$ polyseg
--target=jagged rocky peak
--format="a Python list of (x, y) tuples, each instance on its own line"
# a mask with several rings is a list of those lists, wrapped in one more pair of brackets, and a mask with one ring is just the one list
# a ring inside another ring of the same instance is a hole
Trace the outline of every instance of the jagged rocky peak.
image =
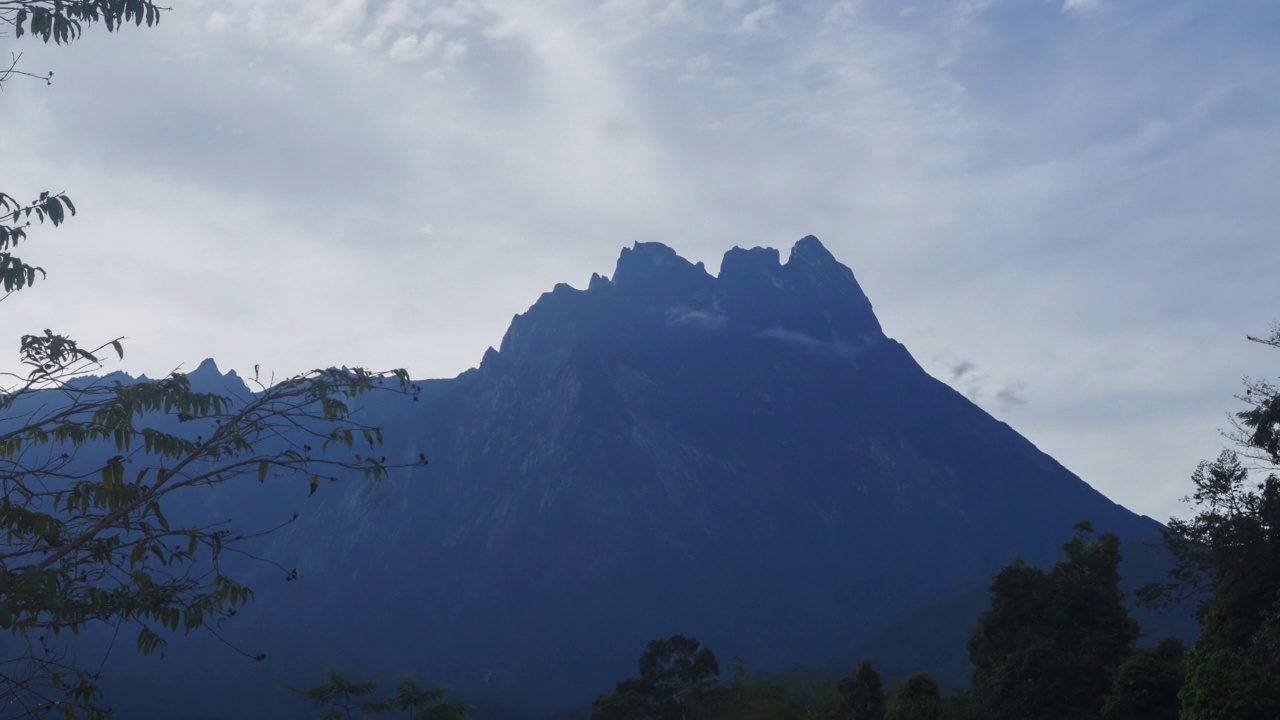
[(193, 370), (186, 374), (190, 378), (220, 378), (222, 374), (213, 358), (206, 358)]
[(726, 314), (765, 330), (777, 328), (805, 333), (820, 341), (864, 341), (882, 339), (883, 332), (868, 300), (848, 267), (838, 262), (816, 237), (809, 235), (795, 243), (785, 264), (781, 264), (779, 252), (772, 248), (733, 249), (725, 254), (718, 280), (718, 296)]
[(514, 318), (498, 352), (504, 354), (554, 339), (561, 343), (579, 335), (570, 328), (589, 315), (599, 318), (608, 315), (614, 323), (633, 325), (642, 316), (667, 318), (673, 310), (710, 313), (725, 324), (750, 332), (782, 331), (800, 333), (816, 341), (863, 344), (885, 337), (869, 303), (849, 268), (837, 261), (815, 236), (807, 236), (794, 244), (785, 265), (774, 247), (734, 248), (724, 254), (718, 277), (710, 275), (703, 264), (690, 262), (669, 246), (655, 242), (638, 242), (622, 250), (611, 280), (593, 273), (585, 292), (561, 286), (543, 296), (529, 311)]
[(214, 359), (206, 358), (193, 370), (185, 374), (195, 390), (203, 392), (209, 392), (222, 393), (230, 391), (238, 392), (247, 391), (247, 387), (244, 382), (237, 374), (235, 370), (230, 370), (225, 373), (221, 372)]
[[(779, 251), (770, 247), (734, 248), (725, 253), (718, 278), (709, 275), (702, 263), (692, 263), (682, 257), (673, 249), (661, 243), (638, 243), (623, 249), (618, 261), (612, 285), (625, 292), (632, 293), (690, 296), (703, 289), (712, 290), (717, 294), (775, 296), (780, 293), (792, 296), (791, 301), (800, 301), (842, 314), (851, 314), (865, 330), (880, 333), (880, 328), (871, 310), (871, 306), (849, 268), (838, 262), (815, 236), (809, 235), (795, 243), (785, 264), (781, 263)], [(603, 278), (592, 277), (591, 287), (601, 287)]]
[(655, 301), (666, 300), (681, 301), (701, 290), (709, 289), (714, 281), (701, 262), (695, 264), (678, 255), (675, 250), (661, 243), (653, 242), (636, 243), (630, 248), (623, 248), (617, 263), (613, 278), (613, 285), (621, 291)]
[(723, 255), (719, 279), (723, 281), (736, 282), (746, 278), (748, 282), (758, 282), (764, 279), (773, 280), (781, 270), (779, 250), (768, 247), (756, 247), (745, 249), (736, 246)]

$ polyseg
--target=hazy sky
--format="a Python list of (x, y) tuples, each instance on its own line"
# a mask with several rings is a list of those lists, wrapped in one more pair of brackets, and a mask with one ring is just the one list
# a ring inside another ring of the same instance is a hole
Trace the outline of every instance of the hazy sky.
[(733, 245), (786, 247), (812, 233), (855, 272), (889, 335), (903, 341), (920, 362), (1120, 503), (1160, 519), (1178, 511), (1196, 461), (1216, 455), (1242, 375), (1272, 376), (1279, 357), (1244, 341), (1280, 320), (1280, 5), (1271, 0), (990, 0), (809, 2), (749, 0), (183, 0), (155, 28), (91, 34), (67, 49), (0, 37), (0, 52), (22, 51), (24, 69), (55, 72), (53, 84), (11, 81), (0, 95), (4, 191), (22, 197), (46, 189), (68, 191), (81, 214), (61, 230), (35, 232), (22, 257), (49, 269), (49, 279), (5, 302), (0, 338), (50, 328), (87, 340), (127, 336), (124, 370), (155, 375), (214, 356), (223, 369), (293, 371), (326, 365), (406, 366), (415, 377), (449, 377), (477, 363), (511, 320), (559, 281), (582, 287), (593, 271), (609, 274), (623, 245), (658, 240), (712, 269)]

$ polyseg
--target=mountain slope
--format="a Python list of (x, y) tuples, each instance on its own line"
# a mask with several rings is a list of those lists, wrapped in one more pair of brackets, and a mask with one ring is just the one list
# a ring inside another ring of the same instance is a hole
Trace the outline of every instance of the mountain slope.
[[(895, 622), (976, 583), (1015, 557), (1050, 562), (1081, 518), (1132, 541), (1153, 538), (1159, 525), (1111, 502), (1012, 430), (921, 369), (903, 346), (885, 335), (855, 277), (812, 236), (796, 242), (785, 264), (772, 249), (730, 250), (717, 277), (657, 243), (624, 249), (611, 279), (594, 275), (585, 291), (559, 285), (513, 321), (499, 348), (487, 351), (479, 367), (450, 380), (427, 381), (419, 404), (376, 402), (361, 409), (365, 419), (386, 427), (388, 455), (431, 458), (429, 468), (382, 484), (329, 486), (306, 503), (302, 519), (274, 535), (264, 552), (301, 572), (287, 591), (266, 592), (274, 576), (260, 575), (260, 602), (237, 620), (248, 638), (258, 629), (299, 639), (325, 634), (343, 650), (304, 658), (317, 667), (358, 656), (452, 685), (462, 697), (491, 699), (526, 708), (553, 708), (585, 703), (631, 672), (646, 641), (678, 632), (696, 636), (726, 659), (736, 654), (757, 668), (840, 661)], [(248, 493), (226, 503), (269, 502)]]
[[(437, 658), (419, 659), (455, 685), (553, 704), (589, 698), (626, 673), (647, 639), (676, 632), (695, 634), (718, 651), (768, 665), (835, 657), (904, 613), (1019, 556), (1049, 561), (1080, 518), (1130, 538), (1151, 537), (1158, 526), (1115, 505), (1010, 429), (922, 370), (900, 344), (886, 337), (852, 274), (810, 236), (797, 243), (785, 265), (773, 249), (731, 250), (716, 278), (659, 244), (639, 244), (623, 253), (611, 281), (595, 275), (585, 291), (559, 285), (513, 322), (499, 349), (487, 352), (479, 368), (433, 387), (412, 414), (390, 421), (389, 446), (433, 459), (424, 476), (322, 500), (326, 507), (277, 538), (276, 552), (293, 557), (324, 601), (305, 613), (320, 625), (338, 614), (359, 636), (391, 641), (385, 622), (394, 617)], [(372, 593), (356, 603), (342, 598), (353, 585)]]

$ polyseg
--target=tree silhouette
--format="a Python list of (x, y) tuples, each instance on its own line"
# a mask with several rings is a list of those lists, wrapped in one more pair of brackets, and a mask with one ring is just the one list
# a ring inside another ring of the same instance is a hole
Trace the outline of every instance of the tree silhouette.
[(885, 695), (881, 678), (869, 661), (863, 661), (853, 674), (839, 682), (838, 688), (843, 700), (842, 707), (850, 720), (883, 720), (885, 713)]
[(710, 649), (701, 647), (697, 640), (679, 634), (668, 638), (651, 641), (639, 660), (639, 678), (623, 680), (617, 684), (613, 693), (599, 697), (593, 705), (592, 720), (687, 720), (694, 706), (702, 697), (705, 690), (720, 673), (718, 662)]
[(1019, 560), (1001, 570), (991, 585), (991, 608), (982, 614), (969, 644), (969, 657), (973, 665), (972, 690), (981, 710), (994, 720), (1067, 720), (1097, 718), (1112, 683), (1112, 672), (1128, 656), (1139, 629), (1125, 606), (1124, 595), (1118, 586), (1119, 539), (1109, 532), (1093, 540), (1088, 522), (1079, 524), (1076, 536), (1063, 546), (1066, 557), (1047, 572)]

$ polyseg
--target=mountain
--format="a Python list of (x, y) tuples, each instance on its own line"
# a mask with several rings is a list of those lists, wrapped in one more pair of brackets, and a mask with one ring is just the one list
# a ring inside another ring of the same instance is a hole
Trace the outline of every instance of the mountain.
[[(301, 520), (275, 533), (261, 551), (300, 573), (288, 587), (263, 570), (258, 576), (259, 601), (227, 632), (271, 647), (292, 678), (304, 662), (315, 679), (324, 663), (379, 672), (410, 668), (426, 681), (451, 683), (459, 696), (549, 710), (585, 703), (634, 671), (635, 659), (649, 640), (679, 632), (697, 637), (726, 660), (735, 654), (757, 669), (842, 662), (853, 649), (883, 643), (883, 631), (938, 603), (957, 602), (1013, 557), (1050, 563), (1082, 518), (1135, 544), (1153, 539), (1160, 526), (1108, 500), (1012, 429), (924, 371), (901, 344), (886, 336), (854, 275), (810, 235), (794, 245), (785, 264), (773, 248), (730, 249), (716, 277), (659, 243), (639, 243), (623, 251), (611, 278), (594, 275), (584, 291), (560, 284), (513, 320), (498, 349), (489, 348), (478, 367), (450, 380), (426, 381), (418, 404), (373, 400), (361, 408), (362, 419), (385, 427), (388, 459), (429, 457), (431, 466), (382, 483), (327, 486), (310, 500), (257, 487), (230, 490), (216, 501), (222, 508), (302, 508)], [(1154, 573), (1149, 565), (1125, 570), (1132, 577)]]

